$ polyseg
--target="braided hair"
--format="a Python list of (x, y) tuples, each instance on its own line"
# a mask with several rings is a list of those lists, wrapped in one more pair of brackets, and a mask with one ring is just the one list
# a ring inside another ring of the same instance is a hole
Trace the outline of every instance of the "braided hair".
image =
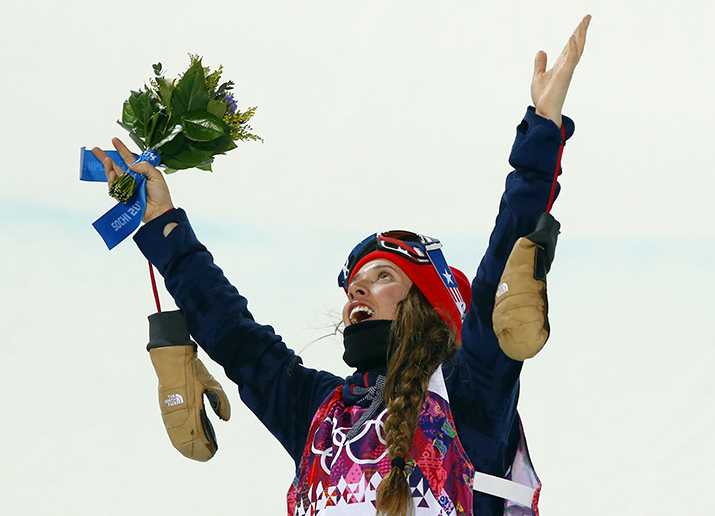
[(459, 345), (455, 330), (442, 319), (418, 288), (413, 285), (406, 298), (398, 304), (389, 339), (388, 366), (384, 395), (388, 410), (385, 424), (386, 440), (392, 468), (379, 485), (376, 502), (378, 516), (407, 516), (413, 513), (414, 507), (405, 468), (417, 426), (419, 415), (423, 407), (430, 378), (439, 365), (454, 355)]

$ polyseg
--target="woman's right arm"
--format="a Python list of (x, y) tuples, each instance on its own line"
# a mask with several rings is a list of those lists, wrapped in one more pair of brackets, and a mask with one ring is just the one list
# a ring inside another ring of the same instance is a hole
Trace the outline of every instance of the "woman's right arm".
[[(243, 401), (280, 441), (296, 461), (300, 459), (312, 416), (320, 404), (343, 380), (329, 373), (303, 367), (301, 359), (288, 348), (270, 326), (257, 324), (247, 307), (247, 301), (225, 277), (222, 270), (214, 264), (212, 255), (197, 239), (183, 210), (176, 209), (159, 216), (142, 227), (134, 238), (140, 249), (165, 278), (166, 286), (185, 316), (190, 333), (212, 359), (223, 366), (228, 377), (237, 384)], [(165, 236), (165, 229), (168, 225), (174, 228)]]
[[(146, 224), (133, 236), (141, 251), (164, 277), (167, 288), (184, 314), (190, 333), (211, 358), (224, 367), (228, 377), (237, 384), (242, 400), (260, 419), (293, 457), (296, 463), (300, 460), (312, 417), (320, 404), (343, 380), (329, 373), (302, 367), (302, 360), (289, 349), (271, 327), (257, 323), (247, 308), (247, 301), (228, 281), (219, 267), (214, 264), (212, 255), (197, 239), (183, 210), (174, 208), (168, 188), (162, 174), (147, 162), (129, 166), (131, 170), (147, 177), (147, 208), (143, 220)], [(94, 149), (95, 155), (104, 162), (107, 178), (111, 182), (123, 171), (99, 149)], [(135, 158), (120, 140), (114, 138), (113, 143), (126, 162), (131, 163)]]

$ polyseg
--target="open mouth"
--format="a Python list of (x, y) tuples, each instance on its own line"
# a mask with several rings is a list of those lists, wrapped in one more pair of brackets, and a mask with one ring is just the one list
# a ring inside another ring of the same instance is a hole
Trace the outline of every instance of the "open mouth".
[(374, 311), (368, 307), (363, 305), (361, 305), (354, 308), (351, 312), (349, 317), (351, 324), (355, 324), (366, 320), (374, 316)]

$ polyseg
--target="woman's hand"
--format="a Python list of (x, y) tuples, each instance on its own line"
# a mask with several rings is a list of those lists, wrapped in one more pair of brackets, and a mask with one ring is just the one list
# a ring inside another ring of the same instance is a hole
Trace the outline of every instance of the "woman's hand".
[[(117, 138), (113, 138), (112, 143), (131, 170), (146, 177), (147, 206), (142, 221), (145, 223), (174, 208), (168, 187), (162, 173), (146, 161), (134, 165), (135, 157), (123, 143)], [(112, 182), (125, 172), (100, 149), (96, 147), (91, 151), (104, 165), (108, 183)]]
[(546, 72), (547, 56), (545, 52), (539, 51), (536, 55), (534, 63), (534, 73), (531, 86), (532, 100), (536, 109), (536, 113), (545, 118), (552, 119), (560, 128), (562, 124), (561, 112), (574, 70), (580, 59), (584, 49), (587, 30), (591, 20), (591, 15), (586, 15), (576, 29), (551, 69)]

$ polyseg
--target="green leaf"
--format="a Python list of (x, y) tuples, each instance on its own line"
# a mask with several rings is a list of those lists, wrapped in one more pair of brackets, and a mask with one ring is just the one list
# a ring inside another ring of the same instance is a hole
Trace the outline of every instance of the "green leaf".
[(156, 80), (158, 87), (158, 92), (160, 97), (162, 101), (166, 107), (167, 112), (170, 112), (171, 101), (175, 88), (175, 84), (174, 79), (169, 80), (162, 78), (157, 78)]
[(189, 139), (201, 142), (205, 142), (213, 140), (226, 134), (225, 124), (221, 119), (214, 115), (205, 111), (201, 112), (194, 111), (185, 113), (182, 117), (183, 133)]
[(206, 88), (204, 72), (200, 61), (197, 62), (191, 66), (177, 84), (172, 97), (171, 117), (177, 119), (181, 117), (184, 113), (192, 111), (206, 111), (208, 103), (208, 93)]
[(122, 121), (125, 125), (123, 127), (127, 126), (131, 126), (133, 128), (136, 122), (136, 117), (128, 98), (123, 105), (122, 117)]
[[(152, 115), (147, 131), (147, 134), (145, 140), (148, 148), (154, 148), (152, 142), (154, 138), (159, 120), (162, 115), (166, 117), (163, 113), (157, 112)], [(161, 129), (158, 130), (161, 131)]]
[(151, 102), (151, 94), (147, 91), (142, 92), (133, 92), (128, 100), (136, 118), (135, 127), (136, 135), (145, 139), (149, 130), (149, 126), (153, 113)]
[(204, 142), (200, 142), (196, 141), (191, 143), (193, 147), (199, 150), (212, 152), (212, 154), (220, 154), (226, 152), (230, 147), (234, 143), (230, 136), (227, 134), (216, 139)]
[(168, 175), (168, 174), (172, 174), (178, 171), (177, 169), (169, 168), (165, 168), (163, 172)]
[(209, 158), (203, 162), (195, 166), (195, 168), (202, 170), (206, 170), (206, 166), (210, 168), (214, 160), (214, 157)]
[(206, 171), (211, 172), (212, 172), (212, 164), (210, 163), (206, 165), (200, 165), (195, 168)]
[(132, 130), (130, 130), (129, 133), (130, 137), (138, 146), (142, 151), (146, 150), (146, 146), (143, 140)]
[(232, 81), (228, 81), (220, 85), (216, 91), (217, 94), (220, 93), (232, 90), (235, 83)]
[(134, 126), (132, 125), (126, 124), (119, 120), (117, 120), (118, 125), (119, 125), (126, 130), (130, 132), (131, 132), (134, 130)]
[(181, 133), (182, 129), (181, 125), (177, 124), (170, 128), (160, 140), (154, 144), (153, 148), (161, 153), (163, 152), (163, 147), (168, 145)]
[(155, 148), (155, 145), (160, 141), (166, 138), (170, 134), (171, 134), (176, 124), (170, 121), (166, 112), (162, 110), (159, 112), (159, 116), (154, 135), (152, 138), (152, 147), (150, 148)]
[(205, 151), (197, 149), (189, 145), (184, 145), (178, 153), (167, 155), (162, 155), (162, 160), (167, 168), (172, 168), (177, 170), (191, 168), (201, 165), (212, 157), (214, 153), (210, 151)]
[(207, 151), (211, 151), (215, 154), (223, 153), (230, 148), (233, 143), (233, 139), (231, 135), (231, 127), (223, 121), (220, 121), (225, 133), (221, 136), (212, 140), (206, 141), (192, 141), (191, 144), (194, 148)]
[[(172, 155), (178, 153), (182, 147), (188, 144), (189, 140), (179, 131), (172, 139), (162, 144), (160, 151), (159, 151), (162, 155), (162, 160), (164, 155)], [(177, 127), (181, 127), (180, 125)]]
[(208, 101), (207, 111), (212, 114), (222, 119), (225, 114), (227, 109), (227, 105), (225, 101), (221, 100), (212, 99)]

